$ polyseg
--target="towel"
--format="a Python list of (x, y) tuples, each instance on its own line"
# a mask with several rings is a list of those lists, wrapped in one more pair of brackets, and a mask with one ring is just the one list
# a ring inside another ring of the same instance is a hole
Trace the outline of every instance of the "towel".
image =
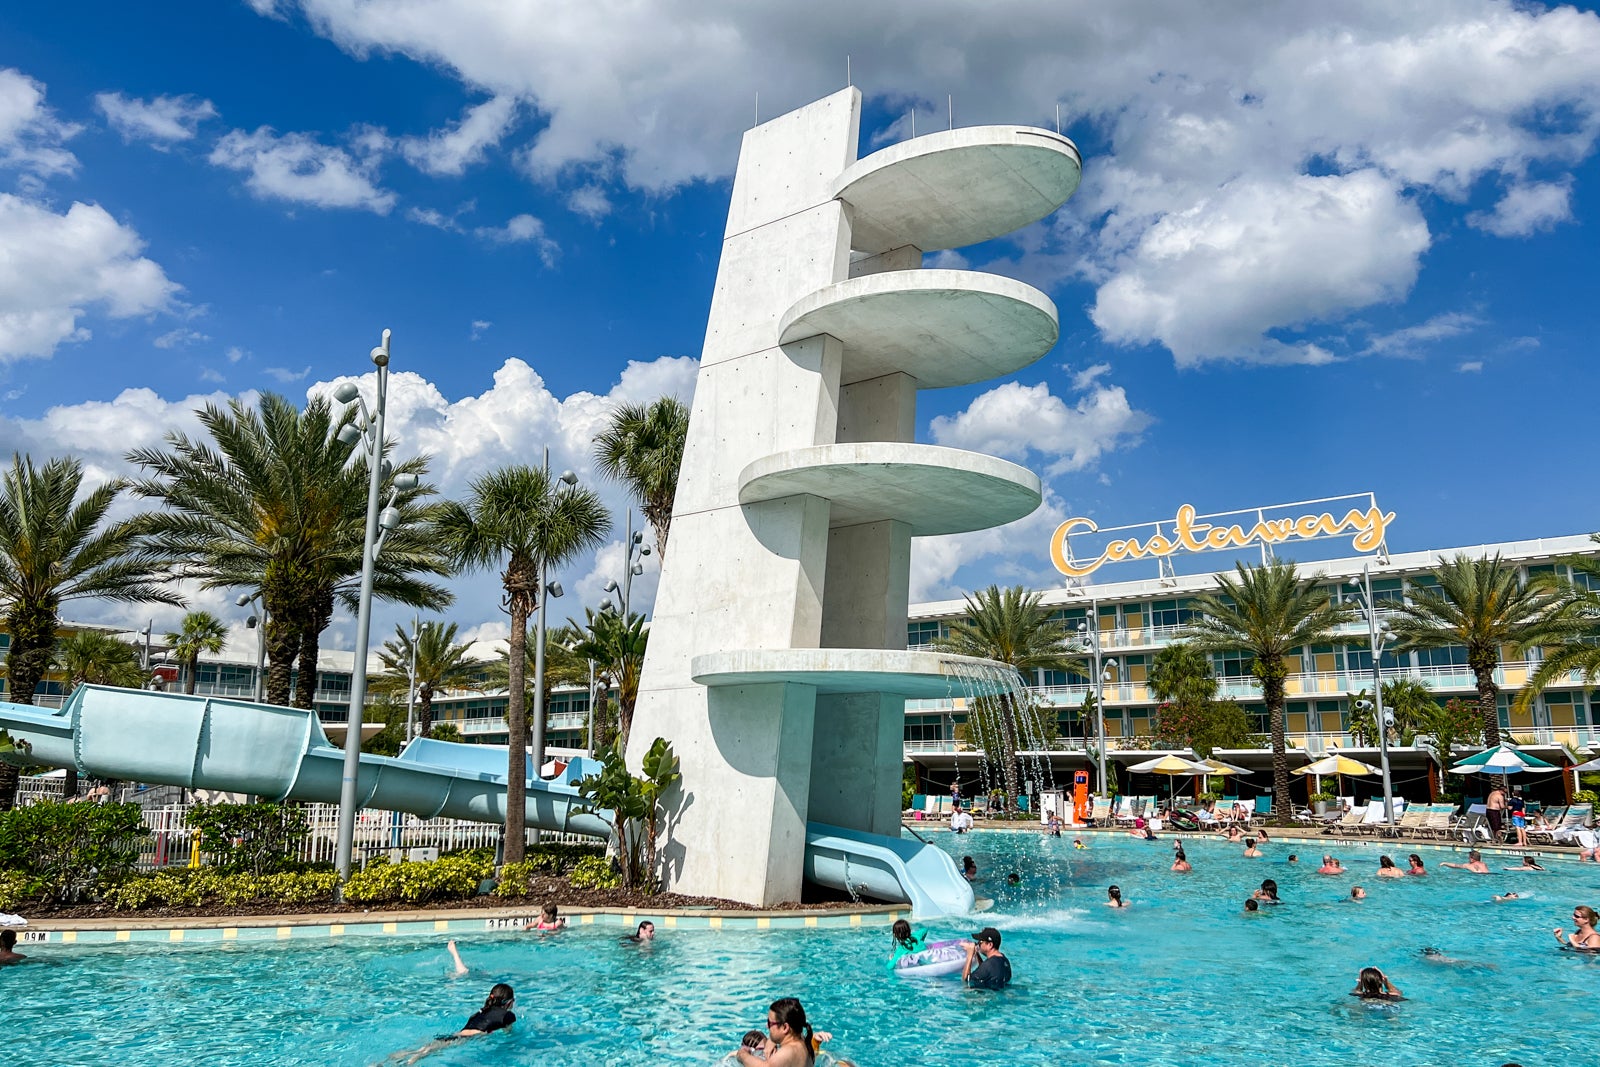
[(13, 928), (26, 926), (29, 922), (23, 917), (18, 915), (6, 913), (0, 913), (0, 928)]

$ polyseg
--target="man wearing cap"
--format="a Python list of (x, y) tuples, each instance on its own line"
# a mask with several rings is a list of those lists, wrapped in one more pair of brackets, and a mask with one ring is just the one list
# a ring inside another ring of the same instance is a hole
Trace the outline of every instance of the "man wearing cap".
[(1011, 968), (1008, 958), (1000, 952), (1001, 934), (995, 928), (987, 927), (973, 935), (973, 939), (967, 948), (967, 958), (963, 972), (963, 978), (972, 988), (1002, 989), (1011, 980)]

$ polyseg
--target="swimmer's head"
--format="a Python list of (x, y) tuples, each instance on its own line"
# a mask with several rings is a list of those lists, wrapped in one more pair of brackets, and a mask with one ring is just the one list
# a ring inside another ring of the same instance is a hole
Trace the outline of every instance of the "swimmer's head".
[(1256, 837), (1245, 837), (1244, 842), (1248, 848), (1254, 848), (1256, 844)]
[(746, 1049), (750, 1050), (754, 1050), (762, 1048), (766, 1040), (766, 1036), (763, 1032), (756, 1030), (750, 1030), (744, 1035), (741, 1041), (741, 1046)]
[(910, 940), (912, 933), (912, 929), (910, 924), (907, 920), (901, 919), (895, 921), (891, 928), (892, 937), (896, 941)]
[(1290, 854), (1287, 859), (1287, 862), (1292, 863), (1298, 863), (1298, 858), (1296, 854)]
[(492, 1008), (509, 1008), (514, 1004), (515, 996), (513, 988), (506, 983), (500, 983), (493, 986), (484, 1004), (485, 1011)]
[(1109, 899), (1120, 902), (1122, 898), (1120, 888), (1114, 884), (1108, 887), (1108, 895)]
[(1441, 951), (1435, 947), (1425, 947), (1421, 950), (1421, 954), (1426, 957), (1437, 957), (1442, 956)]
[(541, 917), (543, 921), (550, 922), (554, 921), (558, 915), (558, 906), (554, 903), (547, 903), (542, 906), (541, 913)]
[(1259, 911), (1259, 902), (1253, 897), (1246, 899), (1244, 906), (1245, 910), (1249, 912), (1254, 912)]
[(652, 921), (646, 920), (639, 923), (636, 929), (636, 937), (640, 940), (652, 940), (656, 929)]

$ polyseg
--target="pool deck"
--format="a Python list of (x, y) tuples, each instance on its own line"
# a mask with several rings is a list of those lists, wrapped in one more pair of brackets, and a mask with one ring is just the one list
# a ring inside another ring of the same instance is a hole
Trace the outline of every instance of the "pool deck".
[[(515, 906), (319, 914), (173, 917), (131, 914), (100, 919), (38, 919), (18, 933), (22, 944), (81, 944), (131, 942), (238, 942), (301, 940), (348, 936), (467, 934), (518, 930), (538, 916), (538, 905)], [(814, 928), (885, 927), (910, 914), (908, 905), (856, 905), (841, 907), (765, 911), (682, 909), (562, 908), (572, 926), (603, 926), (632, 931), (640, 920), (652, 920), (660, 931), (683, 930), (763, 931)]]
[[(1382, 845), (1397, 851), (1417, 846), (1452, 849), (1464, 853), (1470, 849), (1501, 856), (1532, 854), (1548, 857), (1578, 859), (1579, 849), (1571, 845), (1532, 844), (1525, 846), (1491, 844), (1484, 842), (1467, 843), (1456, 838), (1420, 838), (1412, 836), (1385, 837), (1372, 834), (1355, 835), (1326, 833), (1314, 826), (1269, 827), (1270, 845), (1286, 841), (1310, 841), (1333, 845)], [(1032, 822), (1026, 823), (978, 820), (974, 826), (975, 830), (1002, 831), (1041, 834), (1047, 833), (1044, 827)], [(1063, 826), (1062, 836), (1131, 836), (1127, 827), (1101, 827)], [(1157, 831), (1157, 839), (1163, 841), (1221, 841), (1216, 832), (1164, 830)], [(920, 834), (941, 834), (949, 832), (942, 822), (907, 822), (907, 826)], [(1259, 828), (1244, 831), (1245, 836), (1258, 836)]]

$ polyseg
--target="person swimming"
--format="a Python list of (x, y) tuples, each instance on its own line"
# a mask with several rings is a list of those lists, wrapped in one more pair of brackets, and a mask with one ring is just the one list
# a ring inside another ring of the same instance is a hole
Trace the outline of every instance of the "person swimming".
[(515, 992), (509, 984), (499, 983), (491, 988), (482, 1008), (468, 1019), (461, 1029), (452, 1034), (443, 1035), (414, 1050), (394, 1054), (386, 1061), (407, 1065), (414, 1064), (425, 1057), (458, 1041), (508, 1028), (517, 1021), (512, 1009), (515, 1002)]
[(1362, 886), (1357, 885), (1352, 887), (1350, 894), (1350, 899), (1354, 901), (1366, 899), (1367, 894)]
[(626, 943), (636, 943), (641, 944), (653, 942), (655, 931), (655, 927), (653, 922), (649, 920), (644, 920), (637, 925), (636, 930), (633, 934), (623, 936), (620, 940)]
[(558, 931), (565, 928), (567, 920), (558, 914), (558, 906), (552, 902), (542, 905), (540, 918), (536, 921), (524, 925), (523, 931), (540, 931), (545, 932)]
[(1116, 908), (1124, 908), (1128, 906), (1128, 902), (1123, 899), (1120, 888), (1116, 885), (1110, 885), (1107, 890), (1108, 896), (1105, 906)]
[(1244, 838), (1245, 849), (1242, 855), (1245, 857), (1258, 858), (1264, 855), (1256, 848), (1256, 838), (1251, 837)]
[(1259, 912), (1259, 901), (1253, 896), (1246, 899), (1244, 903), (1244, 910), (1247, 912)]
[(1174, 857), (1174, 861), (1170, 869), (1174, 872), (1181, 873), (1190, 873), (1192, 870), (1192, 866), (1187, 859), (1186, 854), (1183, 849), (1180, 847), (1175, 850)]
[(1359, 973), (1357, 985), (1350, 995), (1369, 1001), (1400, 1001), (1405, 999), (1400, 991), (1381, 970), (1375, 967), (1365, 967)]
[(1252, 894), (1253, 899), (1265, 904), (1281, 904), (1278, 894), (1278, 886), (1275, 880), (1270, 878), (1262, 881), (1260, 888)]
[(927, 934), (922, 930), (914, 931), (908, 920), (900, 919), (894, 922), (891, 928), (893, 943), (893, 951), (887, 967), (892, 971), (903, 957), (921, 951), (926, 948)]
[(1075, 837), (1072, 846), (1075, 850), (1084, 850), (1089, 847), (1084, 842), (1081, 837)]
[(962, 862), (962, 875), (969, 883), (976, 882), (978, 875), (978, 868), (972, 856), (968, 855), (963, 857)]

